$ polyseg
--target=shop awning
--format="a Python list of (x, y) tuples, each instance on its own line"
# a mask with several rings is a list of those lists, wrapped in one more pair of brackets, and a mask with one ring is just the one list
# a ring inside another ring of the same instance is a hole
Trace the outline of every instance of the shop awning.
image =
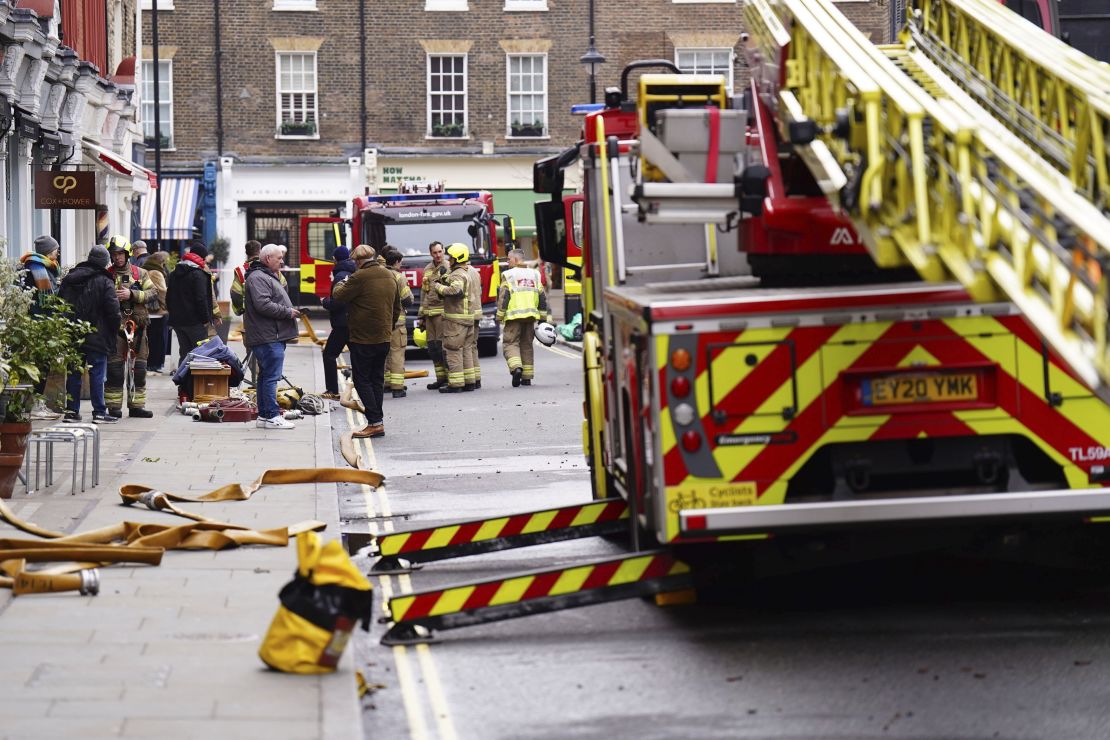
[[(523, 189), (492, 189), (495, 213), (506, 214), (513, 216), (518, 236), (533, 236), (535, 232), (535, 220), (534, 203), (538, 201), (549, 200), (550, 196)], [(574, 192), (567, 189), (566, 194)]]
[(161, 235), (157, 236), (155, 199), (152, 194), (142, 195), (140, 215), (140, 236), (144, 239), (191, 239), (200, 190), (200, 180), (196, 178), (185, 178), (163, 177), (159, 191), (161, 206)]
[(84, 154), (89, 160), (123, 176), (140, 177), (146, 178), (151, 188), (157, 188), (157, 178), (154, 172), (85, 138), (83, 142)]

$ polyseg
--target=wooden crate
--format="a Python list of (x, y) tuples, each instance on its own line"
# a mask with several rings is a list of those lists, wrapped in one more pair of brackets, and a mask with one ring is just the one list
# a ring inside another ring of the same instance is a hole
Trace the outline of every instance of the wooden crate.
[(226, 367), (222, 369), (194, 369), (190, 370), (193, 382), (193, 399), (197, 402), (221, 399), (229, 397), (229, 377), (232, 371)]

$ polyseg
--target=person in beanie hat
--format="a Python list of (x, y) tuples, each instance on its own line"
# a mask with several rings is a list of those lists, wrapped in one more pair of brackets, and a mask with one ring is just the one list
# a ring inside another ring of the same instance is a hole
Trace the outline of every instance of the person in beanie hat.
[[(109, 354), (114, 351), (121, 322), (120, 304), (115, 291), (114, 282), (107, 269), (110, 261), (108, 251), (102, 246), (94, 246), (90, 251), (87, 260), (75, 266), (60, 282), (59, 296), (73, 307), (74, 318), (90, 322), (95, 330), (83, 341), (82, 350), (88, 370), (94, 423), (115, 423), (117, 418), (108, 414), (105, 398), (105, 384)], [(82, 370), (69, 375), (66, 382), (67, 400), (64, 422), (81, 422), (80, 407)]]
[[(321, 300), (323, 307), (329, 311), (330, 332), (323, 350), (323, 362), (325, 381), (325, 393), (321, 394), (324, 398), (339, 399), (337, 359), (347, 346), (349, 337), (347, 306), (333, 297), (326, 297)], [(332, 294), (337, 285), (354, 273), (357, 267), (354, 261), (350, 259), (350, 250), (344, 246), (339, 246), (333, 251), (334, 266), (332, 272)]]
[(26, 254), (20, 259), (22, 266), (21, 271), (22, 281), (25, 287), (36, 292), (30, 311), (32, 315), (40, 315), (46, 313), (46, 296), (57, 295), (59, 270), (58, 260), (60, 252), (59, 243), (50, 235), (41, 235), (34, 240), (34, 251)]
[(209, 338), (208, 326), (214, 319), (212, 308), (214, 301), (212, 280), (204, 265), (208, 250), (204, 245), (198, 242), (192, 244), (169, 277), (166, 305), (169, 317), (168, 321), (178, 339), (179, 365), (197, 345)]

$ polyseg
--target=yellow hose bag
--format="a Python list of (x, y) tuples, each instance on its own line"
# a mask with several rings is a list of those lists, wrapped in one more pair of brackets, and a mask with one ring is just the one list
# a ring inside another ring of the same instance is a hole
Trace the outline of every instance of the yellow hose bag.
[(369, 630), (372, 613), (372, 584), (354, 567), (339, 541), (334, 540), (323, 546), (316, 532), (308, 531), (297, 534), (298, 569), (293, 580), (284, 586), (279, 595), (281, 604), (260, 647), (259, 656), (270, 668), (290, 673), (315, 674), (334, 672), (355, 626), (360, 621), (364, 630)]

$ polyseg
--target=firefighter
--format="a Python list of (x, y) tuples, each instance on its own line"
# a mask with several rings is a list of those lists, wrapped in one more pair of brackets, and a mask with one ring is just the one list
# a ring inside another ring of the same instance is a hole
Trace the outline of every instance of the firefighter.
[(385, 389), (392, 391), (392, 398), (402, 398), (406, 396), (404, 361), (407, 343), (406, 314), (414, 299), (405, 276), (401, 271), (402, 255), (397, 249), (387, 245), (382, 253), (386, 266), (393, 274), (397, 282), (398, 294), (402, 309), (392, 331), (389, 354), (387, 359), (385, 371)]
[(447, 273), (448, 269), (444, 259), (445, 251), (441, 242), (433, 241), (429, 246), (429, 251), (432, 261), (424, 268), (422, 280), (421, 299), (416, 326), (425, 330), (428, 354), (433, 363), (436, 377), (436, 381), (427, 385), (428, 390), (437, 390), (447, 385), (447, 371), (442, 342), (443, 298), (433, 287), (436, 280)]
[(480, 271), (472, 265), (468, 265), (468, 295), (473, 322), (467, 333), (466, 342), (464, 349), (465, 383), (464, 389), (468, 391), (478, 390), (481, 386), (481, 374), (478, 353), (478, 326), (482, 316), (482, 281)]
[(445, 363), (447, 367), (447, 386), (440, 387), (439, 391), (445, 393), (456, 393), (465, 391), (466, 365), (469, 355), (465, 350), (466, 340), (474, 322), (470, 305), (470, 295), (468, 274), (469, 248), (461, 243), (452, 243), (446, 250), (450, 268), (450, 272), (437, 278), (433, 285), (436, 292), (443, 298), (444, 307), (441, 341), (444, 349)]
[(512, 378), (512, 386), (530, 385), (534, 375), (534, 362), (533, 343), (535, 322), (542, 317), (549, 319), (547, 299), (539, 271), (525, 266), (523, 251), (514, 248), (508, 254), (509, 269), (502, 273), (502, 280), (499, 292), (496, 318), (502, 325), (503, 354)]
[[(120, 418), (125, 400), (131, 417), (151, 418), (154, 414), (145, 408), (146, 394), (146, 367), (149, 350), (149, 316), (146, 303), (156, 289), (146, 271), (130, 263), (130, 244), (124, 236), (116, 235), (109, 240), (108, 249), (111, 259), (111, 274), (114, 280), (121, 313), (121, 323), (113, 353), (109, 356), (105, 389), (105, 402), (110, 416)], [(131, 354), (134, 353), (133, 377), (134, 393), (128, 397), (125, 368)]]

